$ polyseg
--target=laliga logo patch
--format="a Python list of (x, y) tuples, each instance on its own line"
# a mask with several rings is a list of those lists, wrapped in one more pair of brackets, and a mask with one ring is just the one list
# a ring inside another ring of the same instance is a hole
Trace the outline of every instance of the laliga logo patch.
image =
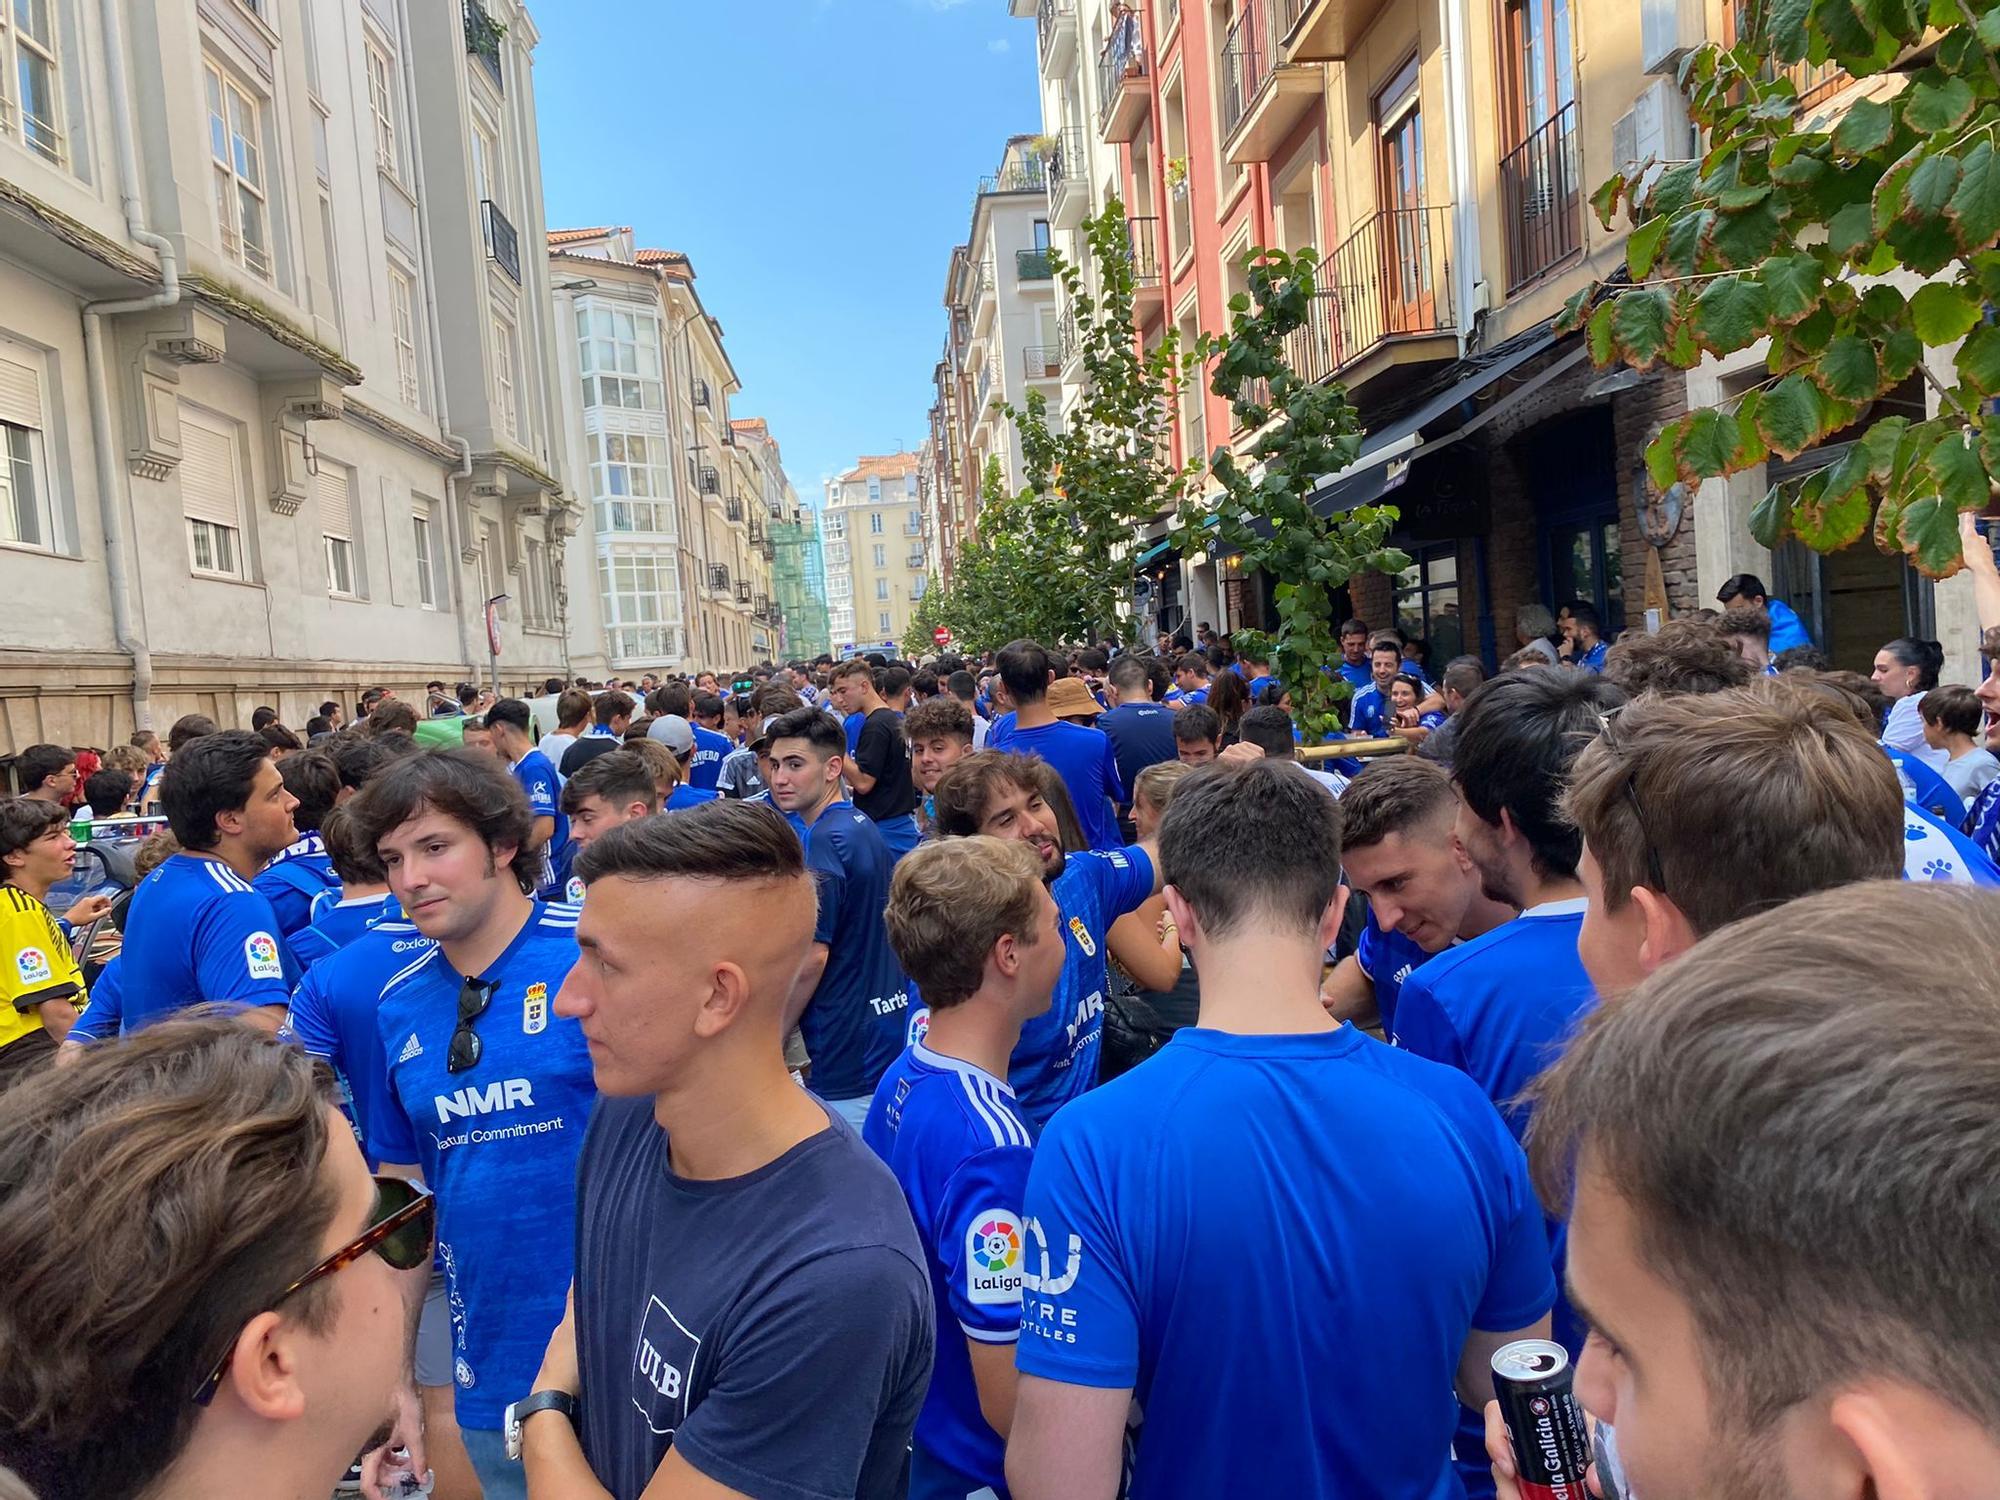
[(25, 985), (44, 984), (53, 978), (53, 970), (49, 958), (42, 950), (32, 947), (20, 949), (16, 959), (17, 971), (20, 982)]
[(578, 904), (583, 901), (585, 892), (584, 884), (579, 877), (573, 876), (566, 881), (564, 896), (565, 903)]
[(278, 944), (273, 936), (264, 932), (255, 932), (245, 939), (244, 950), (248, 974), (251, 979), (283, 979), (283, 967)]
[(523, 1029), (525, 1035), (538, 1035), (546, 1029), (548, 1018), (547, 986), (543, 983), (537, 982), (528, 986), (524, 994)]
[(1094, 957), (1097, 951), (1094, 941), (1079, 917), (1072, 917), (1068, 924), (1071, 933), (1086, 956)]
[(930, 1015), (928, 1007), (919, 1007), (911, 1013), (908, 1026), (907, 1043), (911, 1045), (922, 1043), (927, 1037)]
[(1020, 1221), (1012, 1212), (996, 1209), (973, 1215), (973, 1225), (966, 1234), (967, 1290), (969, 1301), (979, 1305), (1003, 1305), (1019, 1303), (1022, 1286), (1022, 1233)]

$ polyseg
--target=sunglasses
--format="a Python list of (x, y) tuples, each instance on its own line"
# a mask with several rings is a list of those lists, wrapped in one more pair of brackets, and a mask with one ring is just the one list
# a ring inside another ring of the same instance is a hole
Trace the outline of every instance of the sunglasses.
[[(1623, 792), (1645, 847), (1648, 872), (1654, 890), (1663, 892), (1667, 889), (1657, 850), (1649, 832), (1647, 819), (1636, 789), (1636, 771), (1628, 768), (1623, 784)], [(1601, 738), (1613, 754), (1623, 754), (1623, 747), (1618, 737), (1618, 721), (1627, 705), (1621, 704), (1599, 715)]]
[[(428, 1264), (434, 1251), (435, 1201), (430, 1191), (402, 1177), (378, 1175), (376, 1179), (376, 1216), (363, 1233), (284, 1288), (264, 1310), (269, 1310), (317, 1280), (333, 1275), (371, 1251), (397, 1271), (411, 1271)], [(234, 1352), (234, 1337), (192, 1397), (195, 1404), (206, 1407), (212, 1400)]]
[(447, 1073), (456, 1074), (476, 1066), (483, 1054), (483, 1042), (472, 1025), (491, 1005), (497, 982), (467, 978), (463, 981), (457, 1002), (457, 1025), (449, 1044), (446, 1059)]

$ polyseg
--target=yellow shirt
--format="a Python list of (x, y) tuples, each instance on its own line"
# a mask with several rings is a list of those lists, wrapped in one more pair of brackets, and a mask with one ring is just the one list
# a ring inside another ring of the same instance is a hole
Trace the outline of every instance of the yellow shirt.
[(42, 1028), (38, 1008), (44, 1001), (67, 1000), (82, 1010), (87, 1000), (83, 978), (68, 941), (53, 915), (40, 900), (12, 885), (0, 886), (0, 1002), (0, 1049)]

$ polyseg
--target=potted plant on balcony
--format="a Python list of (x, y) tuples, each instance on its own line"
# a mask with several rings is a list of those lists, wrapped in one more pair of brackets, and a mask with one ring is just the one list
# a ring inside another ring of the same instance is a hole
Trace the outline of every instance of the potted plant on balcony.
[(1046, 162), (1054, 155), (1058, 147), (1058, 136), (1048, 133), (1032, 136), (1026, 143), (1026, 152), (1035, 159)]
[(1188, 178), (1189, 162), (1186, 156), (1168, 158), (1164, 166), (1165, 184), (1170, 194), (1176, 199), (1185, 199), (1188, 194)]

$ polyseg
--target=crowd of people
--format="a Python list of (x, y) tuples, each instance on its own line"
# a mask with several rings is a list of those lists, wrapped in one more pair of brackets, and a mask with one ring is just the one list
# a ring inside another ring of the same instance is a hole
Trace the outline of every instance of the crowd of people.
[[(1142, 649), (1013, 642), (983, 658), (804, 660), (727, 675), (538, 684), (518, 698), (430, 683), (420, 709), (379, 688), (291, 730), (263, 708), (240, 730), (197, 715), (107, 752), (30, 746), (0, 807), (0, 1126), (10, 1144), (0, 1171), (0, 1491), (56, 1500), (180, 1500), (209, 1494), (916, 1500), (1523, 1496), (1513, 1439), (1494, 1404), (1493, 1356), (1522, 1338), (1559, 1343), (1598, 1437), (1593, 1493), (1657, 1500), (1978, 1495), (2000, 1471), (2000, 1328), (1991, 1291), (2000, 1131), (2000, 868), (2000, 665), (1975, 688), (1943, 684), (1936, 642), (1890, 641), (1867, 674), (1832, 669), (1791, 612), (1746, 574), (1707, 611), (1609, 641), (1591, 607), (1525, 608), (1500, 671), (1354, 619), (1340, 630), (1348, 735), (1305, 744), (1281, 680), (1210, 627)], [(162, 820), (111, 887), (51, 910), (83, 847), (136, 814)], [(1977, 578), (1987, 649), (2000, 659), (2000, 569)]]

